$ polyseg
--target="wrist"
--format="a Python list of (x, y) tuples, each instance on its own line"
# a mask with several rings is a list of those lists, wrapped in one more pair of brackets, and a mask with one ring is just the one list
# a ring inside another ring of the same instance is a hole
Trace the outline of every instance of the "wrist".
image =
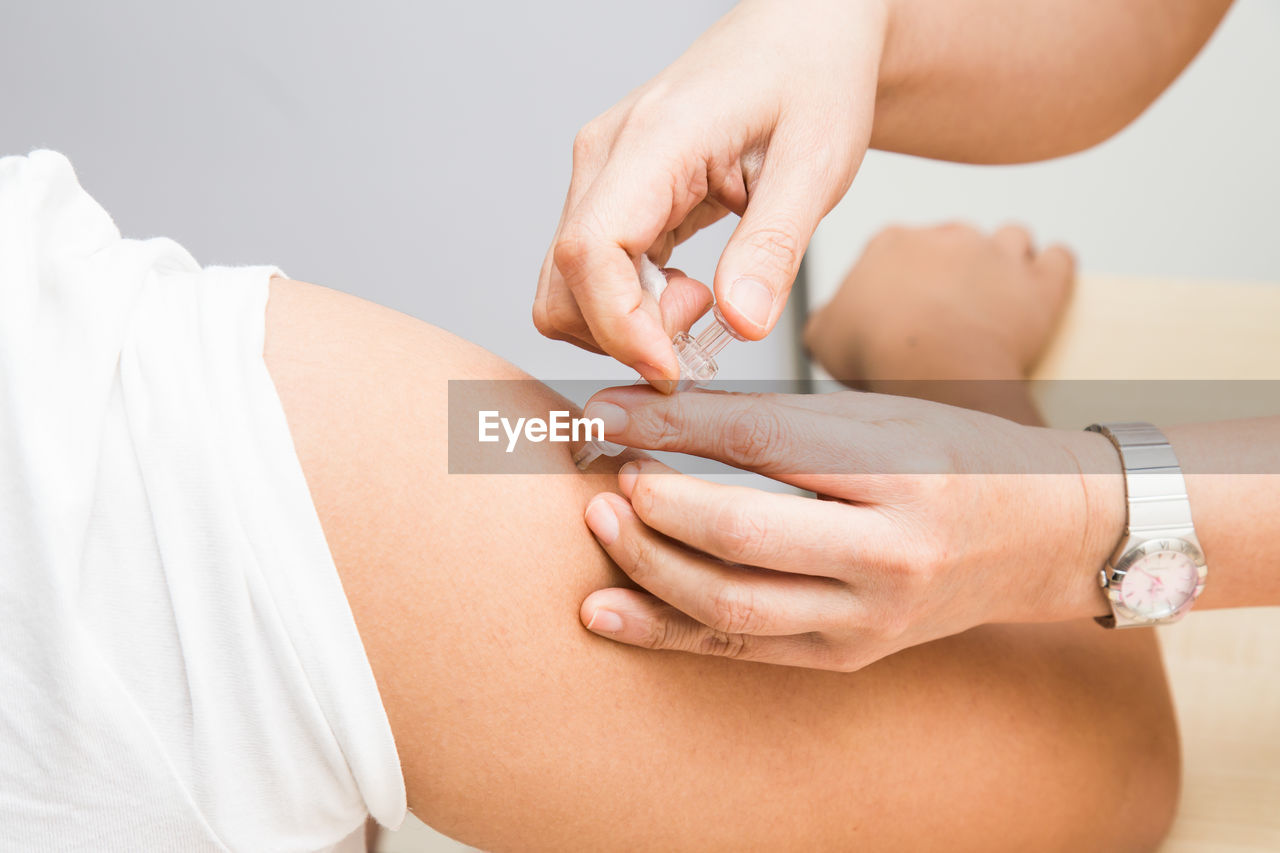
[(1083, 431), (1062, 431), (1063, 446), (1073, 458), (1078, 471), (1076, 520), (1074, 524), (1074, 548), (1066, 547), (1062, 553), (1076, 555), (1063, 566), (1065, 574), (1061, 579), (1063, 594), (1054, 619), (1086, 618), (1107, 615), (1110, 611), (1098, 582), (1099, 571), (1104, 569), (1123, 536), (1127, 517), (1126, 493), (1122, 466), (1116, 449), (1104, 435)]

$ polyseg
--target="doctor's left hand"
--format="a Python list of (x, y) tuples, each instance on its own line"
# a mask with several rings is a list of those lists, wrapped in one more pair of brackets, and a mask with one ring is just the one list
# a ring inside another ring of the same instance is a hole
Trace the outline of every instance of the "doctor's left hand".
[(1023, 426), (998, 417), (917, 399), (859, 392), (801, 396), (691, 392), (668, 397), (641, 386), (605, 390), (593, 399), (588, 415), (606, 414), (606, 437), (634, 447), (685, 452), (716, 459), (817, 493), (822, 499), (716, 484), (674, 472), (655, 460), (630, 463), (619, 472), (620, 495), (602, 492), (589, 502), (585, 520), (607, 552), (641, 589), (615, 588), (595, 591), (582, 604), (580, 618), (592, 631), (625, 644), (848, 672), (902, 649), (991, 622), (1046, 621), (1101, 615), (1106, 608), (1095, 577), (1120, 535), (1123, 505), (1114, 450), (1100, 435)]

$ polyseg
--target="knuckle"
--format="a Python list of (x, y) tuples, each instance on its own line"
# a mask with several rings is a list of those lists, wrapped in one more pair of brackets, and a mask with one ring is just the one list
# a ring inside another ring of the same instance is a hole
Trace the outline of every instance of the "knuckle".
[(659, 405), (652, 441), (654, 449), (666, 449), (675, 447), (679, 442), (683, 430), (684, 418), (677, 397), (666, 397)]
[(896, 581), (895, 585), (906, 600), (912, 600), (912, 594), (917, 592), (936, 576), (940, 567), (944, 565), (948, 557), (949, 548), (938, 536), (918, 529), (902, 528), (904, 535), (904, 547), (896, 551), (884, 564)]
[(656, 544), (647, 537), (642, 535), (638, 536), (623, 536), (621, 540), (626, 543), (624, 547), (626, 565), (619, 566), (634, 580), (643, 587), (648, 588), (648, 584), (658, 571), (659, 556)]
[(748, 585), (737, 583), (726, 583), (720, 585), (711, 597), (709, 627), (716, 631), (728, 634), (749, 634), (761, 630), (762, 622), (755, 594)]
[(1058, 263), (1065, 267), (1069, 272), (1074, 270), (1076, 263), (1076, 258), (1074, 252), (1069, 248), (1061, 244), (1054, 244), (1045, 249), (1043, 256), (1052, 262)]
[(913, 609), (901, 604), (896, 604), (892, 607), (880, 607), (867, 626), (871, 635), (870, 641), (866, 647), (896, 647), (900, 638), (906, 634), (914, 621), (910, 614)]
[(554, 331), (563, 333), (574, 334), (586, 331), (586, 326), (576, 302), (571, 299), (552, 299), (547, 302), (544, 311), (544, 322)]
[(757, 403), (737, 412), (729, 418), (724, 430), (725, 452), (731, 462), (741, 467), (755, 467), (769, 461), (777, 444), (781, 441), (784, 430), (781, 422), (777, 415), (763, 404)]
[(745, 657), (748, 647), (748, 639), (745, 635), (713, 629), (704, 631), (698, 641), (694, 650), (702, 654), (734, 659)]
[(978, 236), (978, 232), (973, 226), (966, 222), (959, 220), (951, 220), (936, 226), (935, 231), (939, 233), (961, 237), (971, 237)]
[(605, 141), (605, 134), (598, 120), (593, 120), (581, 128), (575, 136), (572, 148), (573, 162), (576, 167), (596, 162), (603, 150)]
[[(643, 403), (629, 408), (628, 436), (634, 446), (650, 450), (661, 450), (678, 449), (682, 430), (682, 418), (677, 409), (679, 405), (673, 397), (666, 397), (661, 400)], [(643, 475), (638, 478), (631, 501), (636, 504), (637, 495), (643, 495), (645, 490), (654, 488), (649, 477)], [(637, 507), (638, 512), (647, 507)]]
[(582, 341), (576, 337), (569, 329), (551, 324), (547, 324), (545, 327), (539, 326), (535, 323), (539, 332), (548, 339), (560, 341), (573, 344), (577, 346), (582, 346)]
[(945, 560), (947, 549), (945, 545), (931, 537), (920, 537), (915, 544), (914, 552), (905, 568), (905, 572), (909, 577), (916, 579), (933, 573), (934, 569)]
[(940, 577), (944, 575), (954, 558), (953, 550), (945, 540), (935, 540), (925, 546), (925, 555), (918, 562), (914, 577), (918, 588), (926, 590)]
[(674, 634), (671, 623), (667, 618), (658, 617), (646, 620), (643, 630), (635, 641), (636, 645), (649, 649), (663, 649), (672, 647)]
[(1025, 252), (1031, 247), (1032, 237), (1029, 231), (1021, 225), (1009, 224), (998, 229), (993, 236), (993, 240), (998, 243), (1002, 243), (1019, 252)]
[(666, 87), (651, 82), (635, 99), (622, 122), (624, 132), (640, 135), (648, 133), (659, 128), (673, 112), (670, 93)]
[(820, 653), (818, 659), (822, 668), (840, 672), (854, 672), (866, 664), (863, 653), (857, 652), (846, 646), (839, 647), (828, 647)]
[(550, 314), (543, 302), (540, 300), (534, 304), (532, 311), (532, 320), (534, 325), (538, 332), (544, 336), (549, 337), (553, 336), (557, 330), (552, 324), (550, 318)]
[(732, 503), (723, 506), (716, 515), (711, 531), (711, 535), (723, 554), (736, 562), (754, 565), (764, 565), (771, 552), (771, 531), (768, 523), (757, 514)]
[(553, 247), (553, 260), (558, 269), (568, 278), (580, 267), (590, 251), (592, 236), (586, 227), (578, 223), (566, 223)]
[(943, 541), (927, 540), (916, 544), (899, 564), (895, 573), (897, 592), (895, 604), (882, 615), (885, 623), (891, 628), (897, 627), (897, 617), (910, 621), (910, 614), (916, 608), (936, 596), (939, 591), (935, 588), (946, 573), (952, 557), (951, 550)]
[[(909, 566), (905, 567), (900, 576), (900, 606), (893, 608), (894, 615), (901, 613), (914, 602), (919, 601), (921, 597), (929, 595), (929, 588), (931, 579), (936, 576), (931, 555), (915, 559)], [(888, 622), (893, 623), (891, 617)]]
[(909, 468), (905, 470), (913, 476), (918, 482), (913, 485), (913, 496), (922, 504), (929, 496), (942, 497), (944, 491), (934, 482), (927, 482), (931, 479), (937, 481), (945, 477), (965, 470), (965, 466), (971, 467), (972, 452), (952, 444), (943, 445), (935, 444), (926, 446), (922, 443), (913, 448)]
[(630, 500), (633, 510), (642, 522), (651, 518), (652, 514), (658, 503), (658, 496), (654, 478), (642, 472), (637, 475), (631, 493)]

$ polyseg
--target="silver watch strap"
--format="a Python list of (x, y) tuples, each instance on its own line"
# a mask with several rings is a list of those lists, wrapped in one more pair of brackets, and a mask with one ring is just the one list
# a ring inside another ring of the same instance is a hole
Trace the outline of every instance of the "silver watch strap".
[[(1114, 422), (1089, 425), (1088, 430), (1102, 434), (1111, 441), (1118, 451), (1124, 471), (1127, 512), (1125, 532), (1108, 562), (1111, 569), (1135, 539), (1143, 540), (1167, 536), (1183, 536), (1194, 533), (1190, 504), (1181, 467), (1171, 446), (1164, 434), (1152, 424), (1144, 422)], [(1107, 627), (1117, 627), (1115, 613), (1095, 620)]]
[(1092, 424), (1087, 430), (1100, 433), (1109, 439), (1118, 450), (1124, 470), (1128, 513), (1125, 534), (1151, 538), (1192, 529), (1191, 509), (1181, 468), (1172, 447), (1159, 429), (1145, 421)]

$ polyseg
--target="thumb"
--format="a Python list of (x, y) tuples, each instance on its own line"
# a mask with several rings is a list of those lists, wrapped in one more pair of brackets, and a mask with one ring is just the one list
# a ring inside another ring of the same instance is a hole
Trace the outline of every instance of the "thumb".
[(830, 207), (826, 203), (832, 194), (824, 179), (824, 173), (812, 168), (812, 156), (785, 145), (771, 145), (756, 186), (752, 190), (743, 216), (723, 252), (716, 271), (714, 285), (717, 302), (724, 316), (737, 333), (750, 340), (760, 340), (771, 331), (781, 314), (808, 244), (820, 220)]

